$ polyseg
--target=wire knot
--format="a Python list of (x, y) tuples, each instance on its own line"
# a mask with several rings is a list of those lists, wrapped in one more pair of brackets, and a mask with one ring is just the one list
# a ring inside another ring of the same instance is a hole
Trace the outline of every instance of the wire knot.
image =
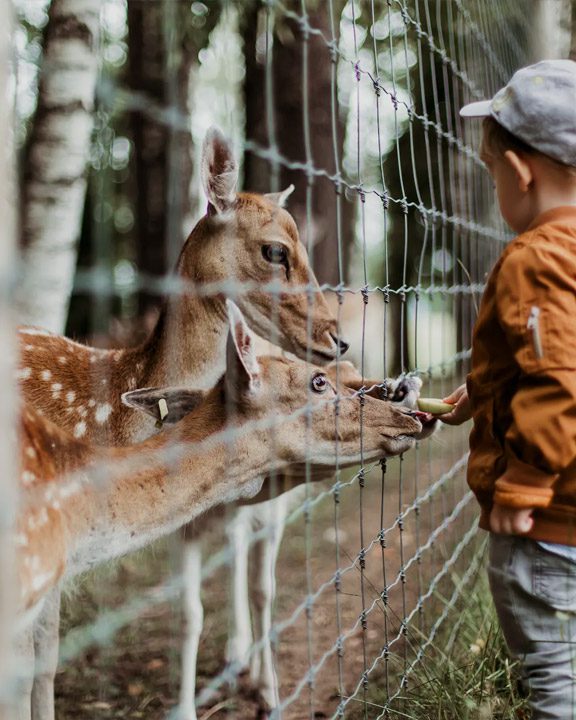
[(381, 529), (378, 534), (378, 537), (381, 548), (384, 549), (386, 548), (386, 534), (384, 529)]

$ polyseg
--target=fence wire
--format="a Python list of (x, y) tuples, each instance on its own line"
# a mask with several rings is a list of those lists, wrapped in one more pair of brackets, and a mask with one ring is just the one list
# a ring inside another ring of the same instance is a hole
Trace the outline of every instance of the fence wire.
[[(81, 257), (75, 277), (72, 309), (87, 335), (106, 334), (111, 316), (139, 318), (136, 300), (145, 292), (154, 297), (243, 298), (258, 290), (274, 298), (273, 318), (278, 326), (281, 296), (307, 293), (312, 307), (315, 287), (231, 279), (207, 284), (179, 276), (173, 269), (181, 249), (187, 189), (178, 137), (192, 131), (195, 158), (206, 126), (216, 122), (235, 140), (246, 178), (257, 178), (269, 193), (281, 190), (286, 177), (299, 186), (297, 221), (322, 291), (332, 303), (343, 336), (351, 340), (350, 356), (367, 384), (349, 400), (361, 403), (373, 379), (403, 373), (421, 377), (423, 396), (444, 397), (463, 381), (469, 369), (471, 332), (486, 275), (509, 237), (494, 210), (492, 186), (479, 155), (479, 125), (462, 121), (457, 112), (464, 103), (491, 96), (527, 58), (530, 2), (450, 0), (272, 0), (212, 3), (145, 0), (157, 7), (166, 51), (162, 74), (167, 90), (163, 98), (129, 83), (124, 67), (131, 0), (106, 0), (102, 4), (101, 56), (117, 58), (101, 65), (85, 228), (91, 239), (90, 258)], [(271, 627), (251, 644), (244, 662), (225, 662), (226, 587), (239, 550), (225, 538), (224, 522), (207, 536), (201, 579), (204, 588), (205, 634), (200, 647), (196, 705), (207, 719), (218, 703), (233, 717), (256, 717), (244, 672), (271, 640), (280, 702), (270, 709), (270, 718), (410, 718), (411, 681), (421, 667), (428, 673), (441, 661), (435, 645), (446, 627), (455, 624), (483, 562), (484, 540), (476, 532), (477, 509), (465, 481), (467, 429), (444, 426), (404, 456), (343, 470), (337, 439), (332, 477), (316, 484), (312, 463), (306, 463), (304, 488), (291, 493), (281, 522), (256, 522), (246, 541), (253, 550), (275, 533), (284, 534), (275, 571), (277, 587)], [(94, 580), (95, 590), (67, 604), (90, 603), (90, 612), (71, 608), (61, 637), (59, 702), (63, 716), (101, 717), (119, 701), (107, 682), (135, 644), (146, 668), (169, 666), (161, 689), (155, 688), (153, 673), (128, 685), (136, 717), (177, 717), (183, 579), (180, 537), (116, 570), (116, 587)], [(166, 196), (167, 272), (137, 266), (133, 226), (137, 223), (122, 191), (129, 154), (123, 141), (130, 115), (164, 128), (168, 144)], [(182, 61), (181, 34), (217, 16), (190, 82), (190, 110), (178, 100), (177, 71)], [(250, 80), (260, 98), (260, 129), (252, 128), (241, 87)], [(256, 63), (247, 58), (240, 71), (241, 37), (248, 48), (246, 23), (254, 23)], [(243, 433), (283, 426), (287, 413), (245, 425)], [(296, 116), (301, 147), (292, 154), (287, 129)], [(308, 443), (312, 443), (312, 410), (308, 407), (291, 414), (308, 417)], [(327, 183), (332, 203), (325, 211), (317, 205)], [(307, 315), (308, 362), (312, 362), (312, 317)], [(329, 156), (316, 151), (326, 127), (328, 131)], [(277, 67), (292, 47), (293, 72)], [(182, 447), (169, 448), (165, 457), (176, 464)], [(29, 21), (31, 0), (24, 0), (18, 8)], [(197, 169), (192, 178), (193, 193), (201, 198)], [(233, 443), (236, 433), (206, 440)], [(255, 512), (272, 518), (271, 502)], [(287, 116), (285, 94), (297, 109)], [(336, 411), (336, 439), (343, 429)], [(325, 238), (320, 237), (323, 222), (330, 228)], [(193, 96), (193, 84), (205, 93)]]

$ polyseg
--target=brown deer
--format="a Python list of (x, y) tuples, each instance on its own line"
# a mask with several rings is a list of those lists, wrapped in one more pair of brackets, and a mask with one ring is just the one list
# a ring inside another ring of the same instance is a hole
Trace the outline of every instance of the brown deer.
[[(76, 439), (119, 446), (145, 439), (155, 432), (154, 418), (133, 412), (119, 401), (121, 394), (139, 387), (183, 385), (197, 389), (209, 389), (223, 373), (227, 330), (225, 294), (233, 294), (254, 332), (303, 358), (309, 353), (317, 365), (329, 362), (347, 350), (347, 344), (337, 338), (337, 323), (325, 301), (310, 267), (293, 218), (281, 207), (292, 189), (271, 196), (235, 192), (238, 171), (231, 148), (218, 130), (211, 130), (205, 139), (202, 156), (202, 180), (208, 200), (207, 214), (196, 225), (184, 246), (177, 264), (177, 276), (182, 292), (168, 301), (150, 337), (139, 347), (123, 350), (97, 350), (31, 327), (20, 331), (20, 364), (18, 375), (24, 400)], [(56, 659), (51, 638), (57, 637), (59, 598), (55, 595), (45, 605), (35, 642), (37, 655), (45, 653), (50, 659), (42, 663), (44, 670), (34, 687), (35, 720), (51, 720), (50, 710)], [(196, 595), (197, 576), (191, 581), (188, 592)], [(195, 533), (187, 533), (189, 540), (195, 540)]]
[[(238, 308), (229, 301), (230, 330), (227, 341), (225, 373), (212, 390), (204, 392), (182, 388), (148, 388), (124, 393), (122, 402), (168, 424), (158, 434), (131, 447), (100, 448), (69, 435), (34, 409), (25, 406), (21, 420), (21, 466), (20, 485), (23, 498), (16, 537), (22, 623), (26, 626), (41, 616), (42, 607), (62, 581), (111, 558), (129, 552), (186, 523), (216, 505), (255, 495), (261, 489), (264, 476), (309, 461), (316, 467), (333, 467), (336, 442), (342, 467), (359, 463), (362, 414), (362, 456), (367, 460), (401, 453), (411, 447), (423, 427), (413, 412), (366, 396), (362, 405), (356, 393), (342, 386), (335, 386), (322, 369), (301, 361), (274, 357), (256, 358), (253, 338)], [(30, 718), (30, 697), (24, 697), (18, 710), (18, 720)]]

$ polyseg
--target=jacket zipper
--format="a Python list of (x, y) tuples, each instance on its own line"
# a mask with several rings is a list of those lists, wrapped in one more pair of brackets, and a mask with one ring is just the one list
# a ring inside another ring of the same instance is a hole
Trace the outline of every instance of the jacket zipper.
[(526, 328), (532, 331), (534, 349), (537, 359), (542, 359), (544, 354), (541, 341), (539, 320), (540, 316), (540, 308), (532, 305)]

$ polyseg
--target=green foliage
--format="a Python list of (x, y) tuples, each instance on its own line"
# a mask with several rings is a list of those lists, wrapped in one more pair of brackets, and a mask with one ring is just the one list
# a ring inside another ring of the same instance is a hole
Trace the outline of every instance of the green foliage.
[[(443, 626), (412, 672), (402, 696), (394, 700), (389, 711), (389, 718), (404, 717), (416, 720), (519, 720), (526, 703), (519, 694), (517, 666), (510, 661), (493, 606), (485, 574), (482, 570), (465, 594), (460, 612), (452, 612), (450, 616), (451, 625)], [(368, 718), (377, 718), (386, 704), (383, 678), (371, 678), (368, 699), (370, 708), (378, 708), (378, 712), (369, 709)], [(415, 654), (420, 641), (425, 644), (427, 637), (409, 640)], [(359, 720), (366, 717), (363, 710), (354, 712), (349, 718)], [(396, 688), (398, 680), (390, 686)]]

